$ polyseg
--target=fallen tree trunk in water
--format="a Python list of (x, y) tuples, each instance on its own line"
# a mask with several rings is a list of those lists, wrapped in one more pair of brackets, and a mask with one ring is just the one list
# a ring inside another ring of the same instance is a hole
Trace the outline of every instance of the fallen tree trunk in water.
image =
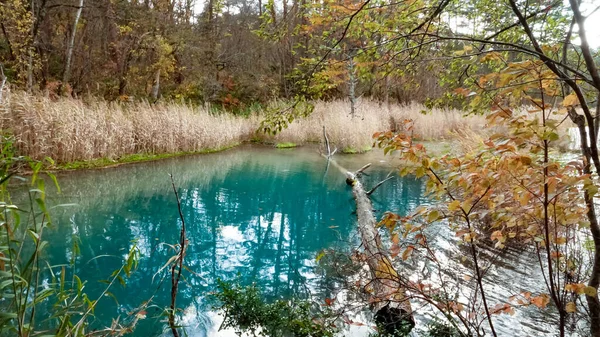
[(373, 208), (369, 196), (379, 185), (367, 192), (359, 179), (362, 174), (372, 164), (367, 164), (357, 171), (353, 173), (347, 170), (331, 159), (331, 154), (323, 156), (340, 170), (346, 177), (346, 183), (352, 187), (352, 191), (356, 204), (356, 210), (358, 221), (358, 227), (372, 279), (370, 283), (372, 289), (374, 318), (388, 333), (403, 332), (408, 333), (415, 325), (412, 309), (404, 288), (402, 288), (399, 275), (392, 264), (389, 256), (382, 244), (377, 228), (377, 222), (373, 213)]

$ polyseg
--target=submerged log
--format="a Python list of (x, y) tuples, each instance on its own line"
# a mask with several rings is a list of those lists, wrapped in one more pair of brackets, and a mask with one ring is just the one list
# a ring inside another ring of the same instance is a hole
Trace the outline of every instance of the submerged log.
[[(355, 200), (359, 231), (366, 256), (366, 260), (372, 279), (370, 283), (372, 289), (374, 318), (388, 333), (393, 334), (400, 331), (407, 333), (414, 327), (415, 323), (410, 302), (406, 295), (406, 290), (402, 288), (399, 275), (394, 267), (388, 254), (383, 246), (379, 235), (371, 201), (369, 197), (383, 182), (378, 183), (373, 189), (366, 191), (359, 178), (362, 174), (372, 164), (367, 164), (354, 173), (346, 169), (333, 160), (324, 126), (323, 131), (327, 147), (328, 153), (323, 155), (328, 161), (328, 168), (330, 163), (341, 171), (346, 177), (346, 183), (352, 187), (352, 192)], [(389, 180), (388, 176), (384, 181)]]
[(415, 325), (411, 306), (404, 289), (400, 286), (398, 273), (394, 267), (388, 254), (382, 244), (377, 228), (377, 222), (374, 216), (372, 204), (368, 193), (359, 179), (362, 172), (370, 166), (369, 164), (354, 173), (346, 171), (346, 182), (351, 186), (356, 205), (356, 210), (358, 221), (358, 227), (370, 272), (373, 279), (372, 283), (373, 289), (375, 319), (390, 333), (397, 331), (409, 332)]

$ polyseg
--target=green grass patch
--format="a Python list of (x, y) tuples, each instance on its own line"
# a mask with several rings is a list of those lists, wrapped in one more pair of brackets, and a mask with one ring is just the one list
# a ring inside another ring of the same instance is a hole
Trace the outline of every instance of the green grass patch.
[(359, 154), (368, 152), (372, 150), (372, 147), (370, 146), (365, 146), (359, 149), (351, 147), (347, 147), (342, 150), (341, 152), (345, 154)]
[(173, 153), (157, 154), (132, 154), (123, 156), (116, 159), (102, 158), (84, 161), (77, 161), (66, 163), (57, 164), (55, 169), (60, 170), (70, 170), (89, 169), (102, 168), (120, 165), (130, 163), (151, 161), (182, 156), (188, 155), (213, 153), (227, 150), (239, 145), (239, 143), (229, 145), (219, 148), (201, 150), (199, 151), (185, 151)]
[(292, 148), (298, 147), (298, 145), (294, 143), (288, 142), (284, 142), (282, 143), (278, 143), (274, 146), (279, 149)]

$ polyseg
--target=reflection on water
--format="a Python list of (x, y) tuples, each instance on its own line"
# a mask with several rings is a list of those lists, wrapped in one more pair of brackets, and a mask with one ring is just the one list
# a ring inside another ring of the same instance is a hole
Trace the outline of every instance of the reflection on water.
[[(96, 310), (96, 327), (110, 324), (111, 318), (128, 313), (153, 296), (153, 304), (135, 331), (135, 336), (158, 336), (166, 326), (160, 312), (169, 304), (170, 281), (161, 281), (166, 272), (153, 276), (174, 252), (168, 245), (178, 242), (179, 221), (176, 203), (168, 174), (172, 173), (177, 185), (187, 226), (189, 244), (185, 261), (191, 272), (186, 272), (178, 299), (178, 308), (185, 308), (183, 322), (195, 336), (213, 335), (215, 314), (206, 313), (205, 296), (214, 289), (216, 279), (238, 279), (247, 284), (255, 282), (272, 298), (280, 298), (318, 290), (327, 280), (317, 278), (313, 271), (318, 250), (355, 241), (355, 220), (353, 200), (341, 174), (333, 168), (325, 174), (326, 162), (312, 149), (277, 150), (251, 147), (243, 147), (223, 153), (180, 158), (95, 171), (65, 173), (59, 177), (63, 193), (51, 196), (52, 203), (78, 203), (75, 207), (55, 209), (54, 222), (56, 227), (47, 238), (52, 243), (46, 257), (52, 265), (67, 264), (73, 253), (73, 240), (79, 240), (81, 254), (77, 259), (76, 273), (87, 282), (85, 290), (93, 299), (99, 296), (106, 285), (99, 282), (121, 266), (124, 257), (136, 239), (142, 254), (138, 269), (132, 276), (125, 288), (115, 287), (111, 290), (119, 303), (109, 298), (102, 299)], [(374, 205), (380, 215), (385, 209), (403, 213), (420, 202), (423, 188), (420, 181), (398, 178), (384, 185), (373, 195)], [(383, 179), (390, 169), (376, 168), (365, 178), (368, 186)], [(360, 168), (366, 161), (359, 156), (342, 158), (348, 169)]]

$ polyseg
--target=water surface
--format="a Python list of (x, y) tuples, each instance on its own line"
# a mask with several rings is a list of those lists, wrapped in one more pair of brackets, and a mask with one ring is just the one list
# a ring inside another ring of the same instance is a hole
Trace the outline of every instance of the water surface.
[[(184, 322), (193, 336), (212, 336), (216, 330), (214, 315), (207, 310), (206, 297), (215, 287), (217, 278), (258, 284), (271, 299), (305, 295), (308, 291), (326, 296), (328, 280), (314, 274), (315, 258), (320, 250), (337, 246), (342, 247), (356, 243), (356, 222), (352, 197), (343, 175), (332, 166), (326, 171), (326, 161), (313, 149), (274, 150), (270, 148), (246, 146), (216, 154), (185, 157), (99, 170), (63, 173), (59, 177), (63, 194), (50, 194), (51, 203), (77, 203), (74, 207), (54, 209), (55, 229), (46, 237), (51, 243), (46, 255), (52, 265), (67, 264), (73, 255), (73, 244), (77, 243), (80, 251), (75, 270), (80, 278), (87, 281), (85, 290), (92, 299), (97, 298), (107, 285), (98, 281), (108, 279), (113, 271), (120, 268), (128, 251), (135, 241), (142, 254), (138, 268), (127, 282), (127, 287), (114, 286), (111, 290), (118, 302), (109, 297), (103, 298), (96, 309), (94, 326), (99, 327), (110, 324), (112, 317), (124, 317), (145, 301), (153, 299), (144, 319), (138, 325), (133, 336), (161, 336), (166, 326), (161, 311), (169, 305), (170, 283), (166, 271), (154, 275), (174, 253), (169, 246), (178, 242), (180, 224), (175, 196), (172, 190), (169, 174), (173, 175), (181, 201), (189, 242), (185, 263), (189, 268), (181, 285), (177, 305), (183, 309)], [(414, 179), (397, 177), (377, 190), (373, 197), (377, 215), (386, 210), (402, 213), (422, 202), (423, 183)], [(378, 157), (364, 182), (369, 186), (385, 178), (390, 169), (390, 163), (382, 163)], [(363, 156), (338, 156), (338, 161), (352, 171), (375, 159)]]

